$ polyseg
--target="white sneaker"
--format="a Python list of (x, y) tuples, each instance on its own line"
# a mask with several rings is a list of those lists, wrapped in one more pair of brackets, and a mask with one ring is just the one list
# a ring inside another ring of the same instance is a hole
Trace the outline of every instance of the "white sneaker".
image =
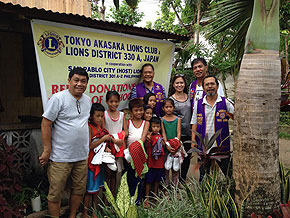
[(179, 157), (174, 157), (173, 164), (173, 170), (175, 171), (179, 171), (180, 167)]
[(116, 163), (111, 163), (107, 164), (108, 168), (112, 170), (113, 171), (117, 171), (117, 167)]
[(124, 158), (128, 161), (126, 162), (131, 163), (132, 159), (132, 158), (129, 152), (128, 148), (127, 147), (124, 151)]
[(165, 163), (164, 166), (166, 170), (170, 170), (172, 168), (173, 160), (174, 158), (169, 154)]

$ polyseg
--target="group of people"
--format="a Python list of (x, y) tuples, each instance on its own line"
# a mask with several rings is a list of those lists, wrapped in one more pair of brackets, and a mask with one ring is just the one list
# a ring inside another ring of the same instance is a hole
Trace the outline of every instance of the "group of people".
[[(129, 105), (130, 117), (127, 121), (126, 114), (118, 109), (120, 97), (117, 91), (107, 91), (106, 96), (107, 111), (100, 103), (91, 104), (90, 98), (84, 94), (89, 80), (87, 72), (81, 68), (74, 68), (69, 74), (69, 89), (54, 94), (50, 99), (44, 112), (41, 126), (42, 132), (43, 152), (39, 159), (41, 166), (48, 164), (48, 177), (50, 185), (48, 196), (48, 205), (50, 216), (59, 217), (62, 192), (65, 188), (68, 180), (70, 180), (70, 217), (75, 217), (82, 199), (84, 206), (83, 216), (86, 217), (91, 197), (96, 204), (99, 191), (103, 186), (105, 180), (114, 196), (120, 183), (121, 176), (126, 172), (130, 195), (134, 195), (138, 186), (137, 204), (144, 197), (144, 206), (148, 206), (150, 190), (157, 194), (160, 187), (160, 182), (163, 181), (165, 186), (170, 184), (169, 173), (171, 169), (172, 182), (175, 186), (179, 182), (185, 182), (190, 163), (190, 154), (186, 153), (192, 146), (202, 149), (202, 145), (195, 135), (195, 130), (204, 137), (206, 132), (210, 138), (218, 129), (222, 129), (221, 135), (217, 139), (214, 146), (218, 146), (225, 139), (223, 144), (226, 150), (230, 150), (228, 123), (229, 117), (233, 118), (234, 107), (224, 96), (222, 88), (217, 79), (213, 76), (207, 75), (207, 62), (202, 58), (198, 58), (192, 61), (193, 72), (196, 79), (190, 86), (189, 91), (183, 74), (175, 74), (172, 80), (170, 97), (166, 98), (165, 90), (162, 85), (154, 82), (154, 68), (152, 64), (143, 64), (141, 71), (143, 81), (135, 86), (132, 90)], [(228, 158), (219, 163), (224, 174), (228, 176), (232, 161)], [(208, 169), (202, 165), (200, 171), (201, 179)]]

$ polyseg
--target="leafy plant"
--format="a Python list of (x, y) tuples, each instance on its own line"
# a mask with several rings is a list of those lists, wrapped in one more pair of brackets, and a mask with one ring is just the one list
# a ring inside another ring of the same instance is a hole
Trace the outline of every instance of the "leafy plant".
[(290, 126), (290, 113), (288, 112), (280, 112), (280, 125), (285, 125)]
[(209, 140), (208, 138), (208, 134), (206, 133), (204, 138), (197, 132), (193, 130), (193, 131), (199, 139), (201, 143), (202, 147), (202, 150), (197, 149), (199, 148), (194, 147), (190, 149), (187, 153), (191, 153), (196, 152), (198, 155), (198, 157), (201, 161), (196, 164), (195, 170), (198, 170), (203, 164), (203, 166), (207, 166), (210, 164), (212, 164), (212, 160), (216, 160), (219, 161), (222, 159), (228, 158), (229, 157), (231, 152), (229, 151), (221, 151), (226, 147), (222, 146), (223, 143), (228, 137), (223, 140), (219, 146), (215, 147), (213, 147), (214, 143), (219, 135), (221, 134), (222, 129), (219, 129)]
[(111, 14), (108, 16), (110, 17), (116, 22), (121, 24), (134, 25), (140, 22), (144, 16), (144, 13), (138, 11), (138, 5), (139, 1), (136, 1), (136, 5), (133, 10), (133, 8), (129, 6), (125, 0), (123, 0), (121, 5), (118, 9), (114, 7), (111, 7), (110, 10)]
[[(106, 182), (105, 183), (104, 188), (105, 186), (105, 195), (107, 199), (111, 206), (111, 208), (114, 212), (117, 218), (137, 218), (138, 216), (137, 207), (135, 206), (135, 202), (137, 198), (138, 189), (137, 187), (133, 197), (130, 196), (130, 194), (127, 182), (127, 173), (126, 173), (122, 176), (121, 181), (116, 198), (117, 199), (115, 199)], [(109, 210), (105, 210), (102, 212), (106, 213), (107, 216), (112, 217), (113, 213)]]
[(286, 172), (285, 173), (283, 165), (280, 161), (280, 171), (281, 187), (281, 203), (285, 204), (286, 203), (290, 201), (290, 170), (289, 170)]
[(21, 158), (21, 154), (14, 145), (8, 146), (2, 137), (0, 137), (0, 213), (3, 217), (7, 218), (14, 217), (22, 217), (20, 210), (23, 209), (24, 205), (19, 205), (15, 200), (15, 195), (21, 192), (21, 183), (22, 173), (20, 167), (16, 162), (16, 161), (20, 155)]
[[(150, 218), (152, 217), (157, 218), (174, 218), (178, 217), (187, 218), (205, 217), (205, 212), (203, 208), (199, 199), (197, 199), (195, 204), (192, 204), (191, 200), (188, 198), (186, 190), (183, 186), (176, 186), (172, 185), (169, 188), (165, 188), (160, 194), (159, 196), (154, 196), (150, 202), (150, 208), (145, 208), (141, 205), (138, 210), (139, 217)], [(196, 195), (199, 191), (199, 184), (195, 180), (191, 180), (189, 185), (191, 190), (192, 194)]]

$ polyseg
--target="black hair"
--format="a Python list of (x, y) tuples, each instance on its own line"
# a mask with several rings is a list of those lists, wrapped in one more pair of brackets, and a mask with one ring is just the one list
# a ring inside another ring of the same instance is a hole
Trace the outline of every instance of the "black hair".
[(218, 87), (219, 85), (219, 83), (217, 78), (213, 75), (208, 75), (204, 77), (202, 81), (202, 87), (204, 87), (204, 80), (208, 78), (214, 78), (217, 85)]
[(117, 96), (119, 102), (120, 100), (120, 96), (118, 92), (114, 90), (110, 90), (112, 91), (108, 91), (106, 94), (106, 102), (110, 100), (109, 99), (113, 96)]
[(141, 75), (143, 72), (144, 68), (149, 66), (152, 67), (154, 73), (154, 68), (152, 64), (150, 63), (145, 63), (141, 68)]
[(142, 107), (143, 109), (144, 105), (144, 104), (143, 100), (136, 98), (131, 100), (130, 99), (129, 105), (129, 109), (132, 113), (133, 108), (138, 108)]
[(143, 98), (144, 104), (147, 105), (148, 105), (148, 102), (151, 96), (155, 96), (156, 99), (156, 95), (150, 92), (148, 93), (146, 93)]
[[(152, 119), (150, 121), (150, 131), (152, 131), (152, 124), (159, 124), (161, 127), (161, 119), (157, 117), (152, 117)], [(161, 129), (160, 130), (161, 132)]]
[(86, 76), (87, 80), (87, 82), (89, 81), (89, 77), (88, 74), (84, 68), (78, 67), (74, 67), (69, 73), (69, 79), (70, 79), (72, 78), (74, 74), (83, 75), (81, 76)]
[(163, 100), (162, 108), (164, 108), (165, 104), (168, 102), (170, 102), (173, 106), (174, 107), (175, 107), (174, 102), (171, 98), (167, 98)]
[(150, 109), (154, 112), (154, 108), (153, 110), (149, 105), (144, 104), (144, 111), (147, 111), (145, 110)]
[(161, 119), (158, 117), (152, 117), (151, 121), (150, 119), (150, 124), (154, 123), (162, 125), (161, 124)]
[[(144, 115), (145, 117), (145, 111), (149, 109), (151, 109), (152, 111), (152, 116), (153, 118), (154, 110), (155, 109), (152, 109), (149, 105), (145, 105), (144, 103), (144, 113), (143, 118), (145, 121)], [(152, 118), (151, 118), (151, 119), (152, 119)]]
[(205, 59), (201, 57), (199, 57), (195, 59), (191, 62), (191, 66), (193, 69), (194, 64), (199, 63), (197, 62), (201, 62), (205, 65), (203, 66), (207, 66), (207, 63)]
[(100, 111), (104, 112), (105, 110), (104, 106), (102, 104), (98, 103), (93, 103), (91, 107), (90, 114), (91, 118), (92, 117), (95, 111)]
[(179, 74), (175, 74), (172, 80), (171, 86), (170, 88), (171, 92), (170, 90), (170, 95), (173, 95), (176, 91), (174, 87), (173, 86), (174, 83), (176, 79), (181, 78), (184, 80), (185, 87), (184, 88), (183, 92), (187, 94), (188, 94), (188, 90), (186, 80), (184, 76), (184, 75)]

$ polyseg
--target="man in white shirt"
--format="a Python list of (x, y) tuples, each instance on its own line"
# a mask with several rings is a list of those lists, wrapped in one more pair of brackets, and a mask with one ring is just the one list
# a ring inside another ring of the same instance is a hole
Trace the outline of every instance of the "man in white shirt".
[(39, 159), (41, 166), (48, 164), (48, 170), (47, 172), (50, 185), (48, 196), (48, 206), (49, 212), (52, 217), (60, 217), (61, 194), (65, 188), (68, 179), (71, 179), (70, 218), (75, 217), (81, 201), (82, 197), (86, 190), (86, 182), (88, 169), (87, 162), (89, 147), (89, 135), (88, 120), (90, 112), (91, 104), (90, 98), (84, 94), (88, 83), (89, 78), (87, 73), (83, 68), (77, 67), (70, 71), (68, 81), (69, 85), (69, 89), (56, 93), (50, 98), (43, 114), (43, 119), (41, 124), (42, 140), (44, 149)]
[[(229, 131), (228, 122), (231, 117), (233, 120), (234, 106), (228, 100), (218, 94), (218, 81), (214, 76), (205, 76), (202, 82), (202, 85), (206, 94), (202, 99), (198, 100), (194, 106), (194, 108), (191, 122), (192, 126), (192, 141), (197, 143), (192, 143), (192, 147), (196, 146), (202, 151), (202, 145), (200, 141), (196, 135), (194, 131), (198, 132), (204, 139), (206, 133), (209, 139), (220, 129), (222, 129), (221, 133), (214, 143), (213, 147), (221, 146), (220, 145), (223, 140), (222, 146), (224, 147), (222, 151), (228, 152), (230, 149)], [(223, 159), (219, 162), (217, 162), (224, 174), (231, 177), (231, 169), (230, 156), (229, 158)], [(204, 166), (200, 166), (200, 181), (201, 181), (205, 172)], [(205, 169), (208, 171), (210, 169)], [(230, 164), (230, 167), (227, 166)], [(227, 170), (230, 168), (230, 171)]]
[[(208, 68), (206, 60), (203, 58), (197, 58), (193, 60), (191, 64), (193, 72), (196, 78), (196, 80), (195, 80), (191, 83), (189, 91), (192, 108), (193, 108), (195, 103), (205, 95), (204, 90), (203, 92), (202, 82), (203, 78), (207, 75), (207, 72)], [(224, 94), (222, 86), (218, 80), (218, 90), (217, 92), (219, 96), (224, 97)]]

